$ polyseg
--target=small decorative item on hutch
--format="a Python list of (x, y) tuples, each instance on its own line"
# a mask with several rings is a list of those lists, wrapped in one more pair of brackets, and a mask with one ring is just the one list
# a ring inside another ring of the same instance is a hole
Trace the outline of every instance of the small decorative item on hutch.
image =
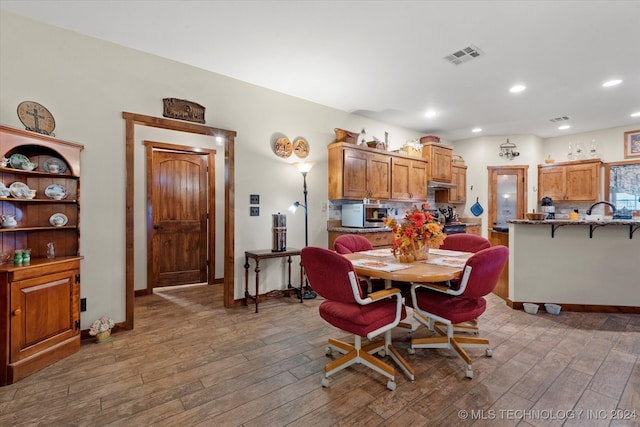
[(93, 322), (89, 330), (89, 334), (96, 337), (96, 343), (102, 343), (108, 341), (111, 337), (111, 329), (116, 325), (111, 318), (104, 316), (99, 319)]
[(385, 225), (392, 229), (394, 238), (391, 252), (402, 262), (412, 262), (418, 260), (423, 260), (428, 258), (428, 248), (438, 248), (444, 241), (447, 235), (442, 231), (443, 226), (434, 220), (430, 213), (424, 213), (414, 206), (413, 208), (407, 211), (401, 222), (397, 222), (394, 218), (385, 219)]

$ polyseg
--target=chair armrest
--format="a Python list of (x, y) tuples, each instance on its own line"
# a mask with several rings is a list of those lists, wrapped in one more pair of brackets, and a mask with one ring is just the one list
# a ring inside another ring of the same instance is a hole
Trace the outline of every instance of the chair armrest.
[(385, 289), (370, 293), (367, 298), (375, 301), (386, 298), (396, 295), (400, 295), (401, 293), (400, 289), (394, 288), (387, 288), (389, 289)]

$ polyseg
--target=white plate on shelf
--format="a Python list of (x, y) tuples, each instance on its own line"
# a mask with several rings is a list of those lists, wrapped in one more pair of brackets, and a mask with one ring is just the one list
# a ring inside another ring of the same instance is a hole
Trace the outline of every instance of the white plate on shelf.
[(25, 184), (21, 182), (13, 182), (9, 187), (10, 192), (13, 197), (23, 199), (28, 197), (30, 191), (29, 187)]
[[(68, 170), (67, 169), (66, 163), (62, 160), (57, 158), (52, 157), (45, 161), (43, 165), (43, 169), (48, 172), (56, 173), (64, 173)], [(50, 165), (51, 165), (54, 164), (58, 166), (58, 171), (56, 172), (52, 172), (50, 169)]]
[(45, 194), (47, 198), (52, 199), (58, 200), (65, 199), (68, 194), (66, 189), (63, 185), (57, 184), (51, 184), (45, 188)]
[(57, 214), (53, 214), (50, 218), (49, 221), (51, 225), (61, 227), (67, 224), (68, 220), (67, 216), (61, 213), (55, 213)]

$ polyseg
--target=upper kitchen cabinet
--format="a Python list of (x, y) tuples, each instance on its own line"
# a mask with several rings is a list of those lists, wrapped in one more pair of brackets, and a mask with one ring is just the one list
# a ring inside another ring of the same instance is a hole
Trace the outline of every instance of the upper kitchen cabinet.
[(391, 199), (401, 201), (426, 201), (427, 197), (427, 189), (426, 185), (427, 177), (427, 162), (420, 160), (415, 160), (393, 156), (391, 159), (392, 177), (391, 190)]
[(378, 150), (360, 147), (347, 143), (333, 143), (328, 146), (328, 195), (330, 200), (343, 199), (361, 200), (365, 198), (389, 200), (391, 196), (391, 158)]
[(427, 179), (435, 181), (450, 182), (452, 181), (452, 147), (448, 147), (437, 143), (427, 142), (429, 143), (423, 143), (422, 156), (427, 162)]
[(461, 204), (466, 202), (466, 179), (467, 165), (452, 163), (452, 178), (451, 182), (457, 186), (446, 190), (436, 190), (435, 195), (435, 201), (438, 203), (442, 203)]
[(540, 200), (544, 197), (549, 197), (555, 201), (594, 202), (600, 199), (599, 192), (600, 173), (602, 162), (598, 159), (538, 165), (538, 199)]

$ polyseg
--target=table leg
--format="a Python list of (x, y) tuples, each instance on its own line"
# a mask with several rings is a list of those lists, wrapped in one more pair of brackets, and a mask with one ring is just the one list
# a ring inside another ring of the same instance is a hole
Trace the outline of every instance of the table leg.
[(249, 266), (249, 260), (248, 262), (249, 257), (245, 255), (245, 262), (244, 266), (245, 270), (245, 298), (244, 305), (248, 307), (248, 300), (249, 296), (248, 291), (248, 286)]
[(255, 297), (255, 305), (256, 305), (255, 309), (255, 313), (258, 313), (258, 306), (259, 286), (259, 275), (260, 269), (259, 264), (259, 260), (260, 259), (256, 258), (256, 266), (254, 271), (256, 276), (255, 281), (256, 290)]

